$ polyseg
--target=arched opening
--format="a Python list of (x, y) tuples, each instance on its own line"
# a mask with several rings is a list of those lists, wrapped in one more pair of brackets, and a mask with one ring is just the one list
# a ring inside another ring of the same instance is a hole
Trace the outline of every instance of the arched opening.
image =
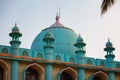
[(8, 78), (8, 64), (4, 61), (0, 59), (0, 80), (7, 80)]
[(105, 65), (104, 61), (101, 61), (100, 64), (100, 66), (105, 66)]
[(3, 48), (2, 51), (2, 53), (8, 53), (8, 49), (7, 48)]
[(40, 53), (38, 53), (37, 56), (37, 58), (42, 58), (42, 54)]
[(104, 72), (100, 71), (98, 72), (97, 72), (93, 75), (93, 79), (91, 80), (108, 80), (108, 77)]
[(66, 72), (62, 72), (62, 74), (60, 76), (60, 80), (74, 80), (72, 76), (68, 73)]
[(74, 58), (72, 57), (70, 57), (70, 62), (74, 62)]
[(87, 64), (93, 65), (92, 64), (92, 63), (91, 59), (89, 59), (87, 60)]
[(26, 75), (26, 79), (24, 80), (39, 80), (39, 75), (37, 71), (33, 68), (29, 67), (31, 68), (29, 68), (26, 70), (26, 74), (24, 75)]
[(60, 61), (61, 59), (62, 58), (58, 55), (55, 57), (57, 58), (55, 59)]
[(23, 56), (28, 56), (28, 52), (27, 51), (23, 51)]
[(77, 72), (71, 68), (69, 67), (64, 69), (60, 72), (60, 76), (59, 80), (77, 80)]
[(1, 66), (0, 67), (0, 80), (3, 80), (3, 70)]
[(24, 73), (25, 80), (45, 80), (43, 79), (44, 75), (44, 69), (39, 65), (35, 63), (28, 65), (25, 70), (25, 75)]

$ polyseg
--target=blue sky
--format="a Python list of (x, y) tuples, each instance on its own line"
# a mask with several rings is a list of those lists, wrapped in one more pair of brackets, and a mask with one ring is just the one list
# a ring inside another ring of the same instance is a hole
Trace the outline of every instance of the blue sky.
[(101, 16), (100, 9), (100, 5), (102, 0), (0, 0), (0, 44), (5, 45), (9, 45), (9, 41), (12, 39), (8, 36), (10, 32), (16, 21), (18, 26), (19, 27), (21, 32), (24, 35), (20, 39), (22, 42), (21, 47), (28, 48), (30, 48), (33, 40), (41, 30), (48, 27), (52, 25), (55, 21), (56, 12), (58, 12), (58, 7), (60, 7), (61, 13), (61, 20), (60, 22), (66, 26), (74, 30), (77, 34), (81, 33), (81, 36), (85, 39), (83, 40), (87, 43), (86, 50), (87, 51), (86, 56), (91, 56), (95, 58), (103, 58), (104, 60), (104, 55), (106, 54), (103, 50), (104, 46), (105, 48), (105, 43), (107, 42), (108, 38), (108, 36), (113, 44), (113, 46), (117, 49), (113, 52), (116, 56), (115, 60), (120, 60), (120, 35), (119, 37), (120, 31), (120, 6), (120, 1), (118, 0), (117, 1), (115, 5), (110, 9), (108, 11), (105, 15)]

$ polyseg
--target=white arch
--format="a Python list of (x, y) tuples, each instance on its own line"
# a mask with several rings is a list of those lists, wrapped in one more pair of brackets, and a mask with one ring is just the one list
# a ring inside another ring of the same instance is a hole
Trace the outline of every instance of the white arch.
[(100, 77), (104, 79), (104, 80), (108, 80), (108, 78), (107, 74), (103, 73), (105, 72), (99, 71), (93, 74), (93, 79), (95, 76), (96, 75), (102, 76)]
[(78, 75), (76, 71), (70, 67), (69, 67), (62, 69), (60, 72), (61, 75), (62, 73), (62, 72), (66, 71), (67, 72), (75, 79), (73, 80), (77, 80), (77, 77)]
[[(39, 73), (39, 77), (41, 78), (39, 80), (44, 80), (44, 68), (36, 63), (30, 64), (28, 66), (26, 66), (25, 71), (30, 67), (34, 68)], [(27, 77), (25, 76), (25, 72), (24, 72), (24, 80), (25, 80), (25, 77)], [(40, 70), (40, 71), (37, 70)], [(40, 71), (42, 71), (40, 72)]]
[(0, 59), (0, 65), (3, 69), (3, 70), (5, 73), (5, 75), (3, 76), (5, 80), (9, 79), (8, 78), (8, 64), (4, 61)]

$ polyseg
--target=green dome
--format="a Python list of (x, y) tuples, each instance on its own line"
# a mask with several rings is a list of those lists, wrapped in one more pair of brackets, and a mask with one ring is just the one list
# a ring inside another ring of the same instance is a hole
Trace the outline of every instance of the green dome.
[(44, 37), (46, 38), (49, 37), (53, 38), (53, 36), (51, 32), (49, 31), (47, 31)]
[(106, 47), (112, 47), (112, 42), (110, 42), (109, 38), (107, 44), (106, 42)]
[(48, 30), (45, 34), (44, 39), (43, 37), (43, 41), (45, 41), (49, 40), (54, 41), (54, 39), (52, 33), (49, 31)]
[[(43, 45), (44, 47), (45, 41), (44, 43), (43, 39), (45, 35), (50, 36), (54, 36), (53, 37), (55, 40), (53, 44), (54, 48), (53, 52), (55, 53), (59, 53), (62, 54), (60, 53), (69, 54), (75, 54), (76, 47), (74, 47), (74, 43), (76, 43), (76, 40), (78, 36), (72, 29), (66, 27), (59, 22), (59, 20), (55, 20), (57, 21), (51, 26), (43, 30), (37, 35), (32, 44), (31, 47), (32, 50), (36, 50), (39, 51), (44, 52)], [(47, 34), (45, 33), (49, 31), (48, 30), (49, 28), (51, 33), (47, 33)], [(52, 32), (52, 35), (51, 34)]]
[(19, 32), (19, 29), (16, 24), (15, 25), (12, 29), (12, 32)]
[(76, 42), (79, 43), (83, 43), (83, 38), (80, 36), (78, 37)]

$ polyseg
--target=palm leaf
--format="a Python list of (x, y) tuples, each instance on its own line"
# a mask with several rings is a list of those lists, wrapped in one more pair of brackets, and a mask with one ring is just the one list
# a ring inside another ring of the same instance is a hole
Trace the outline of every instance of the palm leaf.
[(115, 0), (103, 0), (101, 7), (101, 14), (104, 14), (108, 9), (109, 8), (114, 4)]

